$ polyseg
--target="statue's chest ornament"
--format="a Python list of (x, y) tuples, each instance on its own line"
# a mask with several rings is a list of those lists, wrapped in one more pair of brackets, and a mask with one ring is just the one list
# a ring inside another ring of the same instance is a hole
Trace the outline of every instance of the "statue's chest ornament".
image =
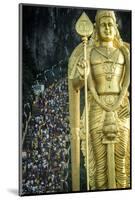
[(117, 66), (116, 64), (118, 60), (119, 56), (119, 51), (120, 50), (116, 49), (113, 51), (109, 52), (109, 51), (108, 47), (105, 52), (104, 50), (104, 52), (96, 48), (95, 49), (98, 53), (99, 55), (100, 53), (100, 58), (102, 63), (104, 74), (105, 72), (105, 77), (107, 81), (111, 81), (113, 77), (114, 73), (115, 75), (116, 66)]

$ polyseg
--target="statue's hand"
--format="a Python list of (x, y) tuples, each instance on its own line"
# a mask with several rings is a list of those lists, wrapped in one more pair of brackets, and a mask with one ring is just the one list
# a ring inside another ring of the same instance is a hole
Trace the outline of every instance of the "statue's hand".
[(106, 106), (107, 105), (102, 104), (101, 106), (105, 111), (110, 112), (111, 110), (111, 108)]
[(121, 104), (116, 103), (113, 107), (112, 105), (111, 111), (114, 111), (118, 109), (120, 105)]
[(122, 103), (122, 99), (121, 98), (111, 107), (111, 111), (114, 111), (118, 109)]
[(77, 63), (77, 69), (79, 73), (80, 77), (80, 78), (84, 80), (85, 78), (85, 68), (86, 70), (86, 79), (88, 76), (90, 71), (89, 66), (89, 64), (87, 60), (82, 59), (82, 60)]

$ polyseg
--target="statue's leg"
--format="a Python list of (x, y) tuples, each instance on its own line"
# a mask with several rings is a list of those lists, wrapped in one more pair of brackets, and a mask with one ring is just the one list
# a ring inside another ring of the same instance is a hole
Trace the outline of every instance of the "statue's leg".
[(92, 135), (93, 147), (95, 157), (96, 173), (95, 179), (96, 185), (96, 189), (106, 189), (107, 187), (107, 156), (106, 145), (102, 144), (101, 139), (101, 134), (99, 131), (98, 133), (94, 131), (93, 131)]
[(93, 105), (92, 109), (91, 107), (90, 118), (90, 131), (92, 143), (93, 151), (95, 159), (95, 168), (96, 166), (95, 179), (96, 189), (107, 189), (107, 156), (106, 145), (102, 144), (102, 136), (103, 118), (103, 110), (97, 105)]
[(116, 182), (117, 188), (124, 188), (128, 187), (127, 184), (128, 180), (127, 180), (128, 178), (126, 168), (127, 170), (126, 164), (127, 154), (130, 152), (128, 152), (129, 136), (129, 130), (125, 128), (120, 128), (119, 135), (119, 141), (116, 145), (115, 143), (115, 159), (116, 175)]

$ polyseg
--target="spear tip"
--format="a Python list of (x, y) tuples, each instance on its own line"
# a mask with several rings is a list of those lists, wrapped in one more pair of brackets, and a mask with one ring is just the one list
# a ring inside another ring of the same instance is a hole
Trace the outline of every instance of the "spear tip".
[(84, 36), (89, 37), (93, 32), (93, 25), (91, 21), (85, 12), (83, 12), (82, 15), (81, 15), (76, 23), (75, 28), (78, 34), (83, 37)]

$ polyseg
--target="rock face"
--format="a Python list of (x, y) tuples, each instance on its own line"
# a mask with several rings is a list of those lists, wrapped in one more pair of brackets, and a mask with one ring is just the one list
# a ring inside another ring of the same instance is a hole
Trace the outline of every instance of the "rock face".
[[(67, 61), (74, 47), (80, 42), (80, 38), (77, 34), (75, 30), (75, 24), (77, 20), (84, 10), (90, 18), (93, 23), (95, 18), (96, 10), (94, 9), (71, 8), (53, 7), (37, 6), (25, 5), (23, 8), (23, 42), (24, 48), (29, 49), (32, 55), (32, 58), (35, 64), (36, 69), (39, 70), (49, 69), (49, 67), (54, 65), (58, 63), (58, 62), (62, 60)], [(121, 34), (123, 39), (128, 42), (130, 39), (130, 12), (122, 12), (116, 11), (116, 13), (120, 27)]]
[[(75, 30), (75, 23), (84, 10), (94, 24), (94, 20), (95, 22), (96, 9), (87, 9), (67, 7), (51, 7), (35, 5), (23, 5), (22, 8), (22, 16), (21, 16), (23, 24), (22, 28), (23, 32), (22, 50), (23, 54), (23, 96), (25, 100), (31, 91), (31, 87), (34, 81), (37, 80), (37, 74), (41, 74), (42, 78), (41, 79), (43, 83), (46, 78), (46, 74), (45, 76), (43, 71), (48, 70), (47, 79), (52, 79), (52, 75), (58, 75), (63, 72), (62, 76), (67, 74), (68, 66), (68, 60), (74, 48), (80, 43), (81, 39), (77, 34)], [(130, 42), (130, 27), (131, 19), (130, 21), (131, 12), (116, 11), (120, 31), (122, 37), (126, 42)]]

